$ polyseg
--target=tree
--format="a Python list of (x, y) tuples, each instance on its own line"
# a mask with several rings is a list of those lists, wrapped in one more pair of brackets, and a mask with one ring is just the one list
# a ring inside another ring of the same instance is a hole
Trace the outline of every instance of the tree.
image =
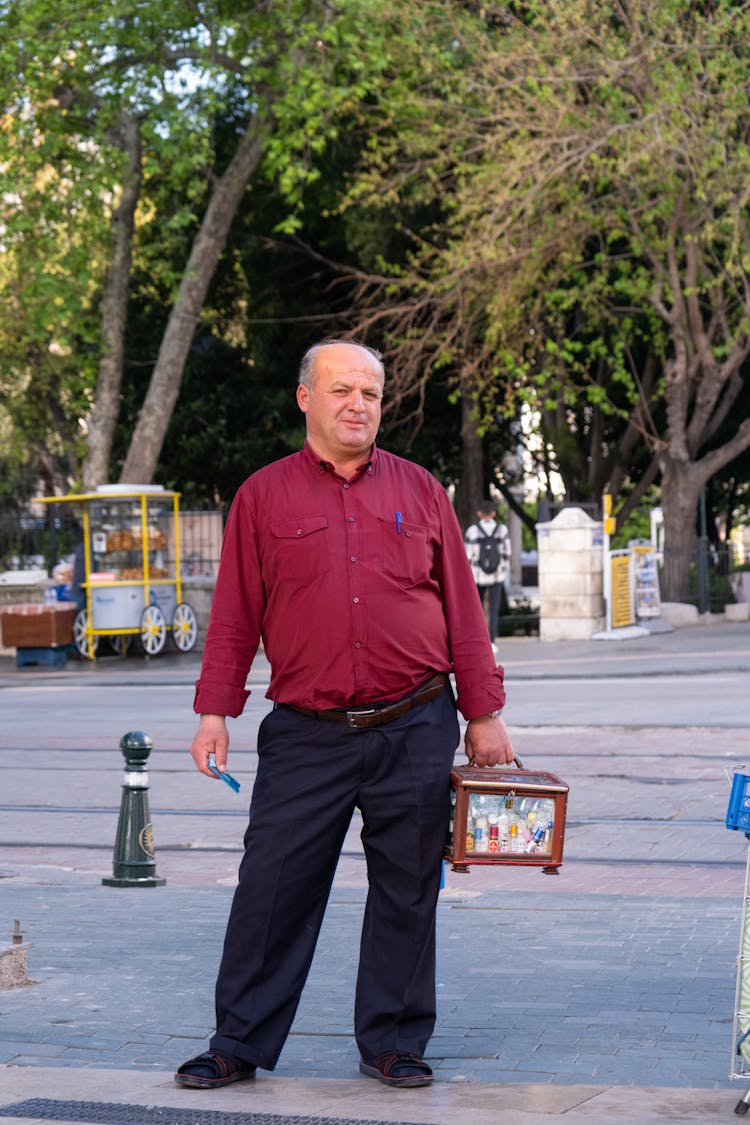
[(662, 326), (654, 335), (662, 361), (665, 426), (651, 446), (660, 470), (665, 529), (665, 598), (685, 597), (699, 494), (710, 478), (750, 446), (750, 420), (731, 415), (744, 386), (746, 362), (750, 351), (750, 214), (748, 207), (750, 100), (744, 78), (747, 62), (737, 45), (745, 42), (749, 28), (747, 9), (732, 3), (713, 3), (709, 9), (665, 3), (627, 3), (618, 7), (622, 23), (615, 35), (604, 25), (594, 36), (598, 48), (610, 59), (617, 59), (618, 112), (596, 168), (600, 186), (591, 215), (601, 217), (611, 267), (615, 255), (628, 266), (618, 271), (619, 291), (636, 307), (653, 309)]
[[(88, 411), (86, 388), (96, 370), (91, 353), (97, 334), (97, 318), (93, 306), (101, 272), (104, 229), (99, 193), (106, 190), (106, 182), (94, 184), (89, 167), (51, 132), (44, 133), (28, 102), (8, 77), (0, 137), (0, 278), (4, 299), (0, 304), (0, 411), (2, 415), (4, 478), (9, 487), (38, 477), (50, 491), (64, 489), (76, 477), (82, 442), (77, 420)], [(2, 43), (0, 55), (7, 56), (8, 43)]]
[[(1, 23), (8, 80), (4, 92), (8, 141), (0, 159), (14, 168), (25, 159), (18, 138), (25, 132), (38, 139), (39, 167), (49, 168), (61, 152), (71, 154), (72, 173), (64, 182), (72, 204), (65, 218), (84, 227), (93, 202), (111, 215), (116, 232), (98, 265), (97, 280), (102, 287), (101, 362), (93, 407), (87, 419), (89, 451), (85, 475), (89, 485), (101, 479), (107, 467), (121, 383), (128, 281), (141, 230), (163, 228), (163, 236), (151, 239), (151, 252), (170, 261), (171, 236), (190, 232), (188, 259), (173, 279), (170, 308), (150, 382), (122, 469), (122, 477), (137, 483), (152, 479), (181, 383), (185, 361), (214, 271), (250, 179), (259, 174), (275, 181), (288, 203), (287, 229), (294, 228), (294, 210), (305, 184), (316, 176), (315, 159), (336, 129), (340, 113), (352, 111), (383, 79), (387, 43), (394, 29), (382, 7), (371, 0), (294, 0), (281, 6), (265, 0), (249, 5), (207, 0), (166, 4), (143, 0), (135, 16), (126, 0), (108, 0), (89, 12), (71, 0), (13, 0), (4, 6)], [(159, 193), (151, 190), (163, 162), (170, 168), (173, 211), (167, 216), (155, 208)], [(218, 157), (213, 143), (218, 118), (231, 112), (234, 122), (234, 144)], [(20, 227), (26, 199), (19, 196), (19, 204), (7, 225)], [(42, 211), (49, 198), (40, 194), (37, 203)]]
[[(747, 7), (723, 0), (700, 6), (671, 0), (622, 0), (596, 6), (577, 0), (533, 1), (506, 6), (451, 5), (455, 31), (450, 62), (416, 105), (413, 131), (385, 137), (369, 182), (387, 203), (394, 194), (447, 191), (450, 201), (440, 222), (417, 238), (408, 275), (372, 278), (371, 290), (405, 360), (403, 374), (414, 385), (416, 368), (454, 364), (458, 387), (483, 405), (478, 423), (524, 398), (534, 407), (575, 419), (574, 397), (589, 406), (593, 422), (610, 419), (605, 449), (612, 473), (624, 483), (632, 472), (644, 488), (660, 474), (668, 559), (665, 596), (684, 598), (698, 495), (706, 481), (750, 445), (750, 422), (732, 414), (743, 385), (750, 342), (750, 220), (747, 203), (750, 113), (746, 50), (750, 20)], [(632, 456), (643, 442), (649, 456)]]

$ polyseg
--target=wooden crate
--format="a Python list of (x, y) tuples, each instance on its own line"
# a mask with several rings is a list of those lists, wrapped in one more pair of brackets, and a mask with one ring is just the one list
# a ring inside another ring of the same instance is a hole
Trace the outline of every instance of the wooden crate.
[(71, 644), (73, 639), (73, 623), (77, 613), (76, 603), (61, 602), (48, 604), (25, 603), (13, 606), (0, 607), (0, 625), (3, 645), (7, 647), (26, 648), (37, 648)]

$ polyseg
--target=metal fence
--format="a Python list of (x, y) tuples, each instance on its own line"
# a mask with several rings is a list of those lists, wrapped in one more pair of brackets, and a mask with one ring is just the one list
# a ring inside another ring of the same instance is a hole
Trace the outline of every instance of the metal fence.
[[(81, 525), (71, 505), (54, 505), (54, 514), (49, 512), (38, 515), (31, 509), (24, 511), (0, 511), (0, 571), (42, 569), (49, 573), (58, 562), (72, 555), (81, 537)], [(212, 576), (217, 572), (222, 540), (225, 514), (218, 510), (182, 510), (180, 514), (180, 551), (183, 577)]]
[(183, 577), (215, 576), (218, 570), (225, 519), (225, 513), (218, 510), (205, 511), (197, 510), (180, 511), (180, 525), (181, 569)]
[(33, 515), (30, 511), (0, 510), (0, 570), (22, 570), (47, 568), (49, 556), (49, 533), (47, 518)]
[(663, 599), (666, 586), (665, 566), (676, 565), (683, 574), (687, 570), (687, 588), (681, 595), (679, 600), (686, 603), (696, 605), (700, 613), (721, 613), (725, 605), (733, 603), (736, 599), (730, 577), (737, 566), (744, 562), (744, 554), (732, 540), (714, 543), (700, 537), (686, 556), (680, 559), (673, 556), (660, 564), (660, 577)]

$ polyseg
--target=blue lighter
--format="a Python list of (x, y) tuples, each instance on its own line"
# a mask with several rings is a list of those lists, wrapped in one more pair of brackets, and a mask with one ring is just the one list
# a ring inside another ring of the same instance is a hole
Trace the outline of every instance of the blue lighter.
[(231, 774), (226, 771), (221, 771), (217, 768), (214, 755), (209, 755), (208, 766), (214, 775), (222, 780), (238, 794), (240, 790), (240, 784)]

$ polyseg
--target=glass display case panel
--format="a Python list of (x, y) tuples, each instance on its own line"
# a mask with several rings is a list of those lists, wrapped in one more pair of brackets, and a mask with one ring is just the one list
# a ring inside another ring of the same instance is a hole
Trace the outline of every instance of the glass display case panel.
[(551, 855), (551, 850), (555, 811), (554, 799), (547, 797), (509, 794), (503, 797), (495, 794), (478, 792), (469, 794), (466, 834), (466, 853), (475, 852), (479, 854)]
[(144, 507), (139, 496), (90, 500), (89, 506), (90, 564), (89, 579), (92, 584), (111, 582), (139, 582), (147, 579), (155, 581), (173, 580), (176, 576), (175, 557), (174, 512), (171, 497), (147, 498)]

